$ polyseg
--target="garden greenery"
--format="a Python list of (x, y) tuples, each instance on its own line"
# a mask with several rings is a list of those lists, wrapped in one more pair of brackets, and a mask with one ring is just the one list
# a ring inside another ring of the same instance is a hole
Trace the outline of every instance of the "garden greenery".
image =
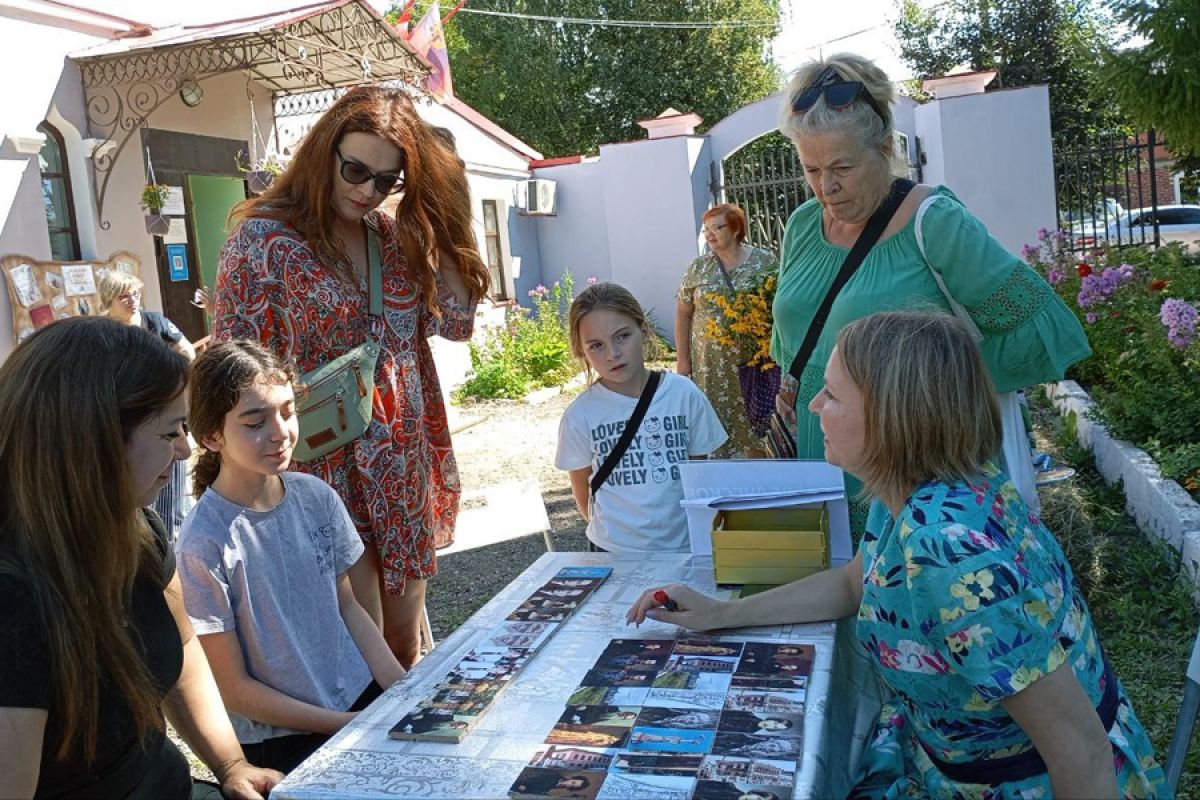
[(1145, 449), (1159, 463), (1165, 476), (1179, 481), (1195, 498), (1200, 499), (1200, 384), (1200, 254), (1174, 244), (1157, 248), (1137, 247), (1093, 251), (1082, 260), (1067, 250), (1065, 232), (1041, 231), (1038, 246), (1025, 247), (1024, 256), (1038, 268), (1084, 324), (1094, 355), (1074, 366), (1071, 375), (1086, 386), (1096, 403), (1097, 415), (1113, 435)]
[(521, 399), (531, 388), (560, 385), (574, 375), (579, 369), (571, 354), (567, 316), (570, 304), (574, 297), (574, 279), (569, 270), (550, 288), (540, 285), (528, 293), (534, 305), (532, 309), (514, 305), (506, 311), (505, 325), (487, 334), (481, 343), (470, 342), (471, 373), (457, 393), (457, 399)]

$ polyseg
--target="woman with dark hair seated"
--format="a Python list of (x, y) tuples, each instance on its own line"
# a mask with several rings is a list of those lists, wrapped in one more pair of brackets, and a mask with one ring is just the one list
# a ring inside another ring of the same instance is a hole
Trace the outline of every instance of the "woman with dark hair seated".
[(176, 798), (219, 795), (215, 787), (193, 786), (188, 762), (165, 734), (164, 715), (217, 777), (226, 798), (261, 798), (283, 776), (247, 765), (184, 607), (173, 553), (159, 518), (144, 509), (168, 480), (174, 463), (189, 456), (185, 427), (188, 360), (142, 329), (100, 317), (59, 321), (31, 335), (0, 368), (0, 584), (0, 797), (62, 796)]

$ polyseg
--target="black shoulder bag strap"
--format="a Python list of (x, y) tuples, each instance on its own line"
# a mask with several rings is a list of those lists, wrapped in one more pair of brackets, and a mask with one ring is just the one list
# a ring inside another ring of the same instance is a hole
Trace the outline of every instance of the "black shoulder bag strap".
[(633, 412), (616, 444), (599, 469), (591, 478), (590, 487), (593, 497), (608, 478), (631, 443), (647, 411), (663, 375), (661, 371), (651, 371)]
[(861, 265), (870, 250), (878, 240), (901, 204), (916, 184), (908, 179), (896, 179), (887, 198), (870, 218), (848, 254), (811, 322), (805, 337), (788, 371), (797, 383), (813, 352), (825, 325), (833, 303), (840, 291)]

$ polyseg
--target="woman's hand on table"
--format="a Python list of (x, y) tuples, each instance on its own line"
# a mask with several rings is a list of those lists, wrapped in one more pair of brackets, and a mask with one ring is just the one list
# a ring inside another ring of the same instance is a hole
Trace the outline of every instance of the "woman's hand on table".
[[(727, 604), (702, 594), (683, 584), (673, 584), (647, 589), (627, 612), (626, 623), (639, 625), (647, 619), (663, 622), (694, 630), (703, 631), (723, 627), (720, 617), (721, 611)], [(678, 610), (668, 611), (659, 593), (664, 593), (668, 599), (674, 603)]]
[(268, 796), (272, 788), (284, 778), (282, 773), (272, 769), (256, 767), (242, 759), (220, 769), (220, 774), (217, 775), (223, 796), (232, 800), (262, 800)]

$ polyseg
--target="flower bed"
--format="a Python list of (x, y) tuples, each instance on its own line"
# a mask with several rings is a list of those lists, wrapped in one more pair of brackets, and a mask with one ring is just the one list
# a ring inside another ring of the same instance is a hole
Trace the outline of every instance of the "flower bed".
[(1038, 246), (1025, 248), (1024, 257), (1045, 276), (1085, 326), (1094, 355), (1072, 368), (1071, 376), (1087, 387), (1095, 403), (1093, 414), (1115, 438), (1129, 441), (1148, 452), (1160, 466), (1165, 477), (1178, 481), (1195, 498), (1200, 499), (1200, 356), (1200, 254), (1187, 254), (1178, 244), (1159, 248), (1137, 247), (1089, 253), (1082, 261), (1067, 251), (1065, 233), (1041, 231)]

